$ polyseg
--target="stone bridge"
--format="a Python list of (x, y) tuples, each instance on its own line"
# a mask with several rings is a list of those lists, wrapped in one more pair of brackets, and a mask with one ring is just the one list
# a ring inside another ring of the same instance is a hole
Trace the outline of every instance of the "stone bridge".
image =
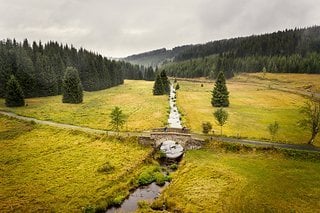
[(169, 140), (174, 141), (179, 144), (185, 149), (183, 150), (197, 149), (201, 148), (203, 146), (204, 142), (203, 140), (193, 138), (188, 129), (168, 128), (161, 128), (157, 129), (154, 129), (150, 134), (150, 136), (144, 137), (140, 137), (139, 140), (141, 144), (147, 145), (151, 145), (155, 148), (159, 148), (163, 142)]

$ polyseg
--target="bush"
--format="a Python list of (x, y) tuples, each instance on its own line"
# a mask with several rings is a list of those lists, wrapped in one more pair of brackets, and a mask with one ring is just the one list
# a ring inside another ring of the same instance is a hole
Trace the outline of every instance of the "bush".
[(113, 166), (108, 162), (107, 162), (101, 166), (97, 171), (100, 172), (104, 173), (108, 173), (108, 174), (113, 172), (114, 170), (114, 166)]
[(155, 176), (154, 174), (156, 183), (158, 186), (162, 186), (166, 184), (165, 183), (167, 180), (166, 176), (160, 172), (157, 172), (156, 174), (155, 172)]
[(163, 210), (164, 204), (164, 202), (162, 200), (158, 199), (157, 199), (151, 204), (151, 208), (154, 210)]
[(172, 177), (168, 176), (167, 176), (162, 173), (161, 174), (160, 167), (158, 166), (149, 166), (139, 175), (138, 179), (138, 183), (140, 186), (143, 185), (147, 185), (155, 181), (157, 185), (162, 186), (164, 185), (166, 181), (170, 181)]
[(209, 122), (203, 122), (202, 125), (202, 131), (204, 134), (208, 134), (212, 129), (212, 124)]
[(148, 167), (139, 175), (138, 180), (138, 184), (141, 185), (147, 185), (155, 181), (156, 179), (154, 174), (157, 172), (160, 172), (160, 170), (159, 166), (150, 166)]
[(172, 170), (176, 171), (174, 170), (177, 170), (178, 166), (178, 165), (174, 163), (175, 164), (171, 164), (169, 168)]
[(138, 207), (139, 209), (148, 210), (150, 209), (149, 204), (146, 200), (142, 200), (138, 201)]
[(112, 205), (115, 206), (120, 206), (125, 199), (125, 196), (121, 195), (116, 196), (113, 200)]

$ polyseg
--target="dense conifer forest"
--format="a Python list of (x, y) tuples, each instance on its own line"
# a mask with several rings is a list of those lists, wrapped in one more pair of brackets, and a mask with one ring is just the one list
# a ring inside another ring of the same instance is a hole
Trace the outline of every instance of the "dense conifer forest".
[[(163, 64), (161, 69), (165, 69), (169, 76), (186, 77), (216, 77), (219, 71), (223, 71), (228, 78), (239, 72), (260, 72), (265, 68), (266, 72), (285, 73), (320, 73), (320, 26), (314, 26), (314, 27), (286, 30), (267, 34), (220, 40), (198, 45), (194, 45), (186, 46), (171, 59), (168, 58), (162, 61)], [(155, 57), (158, 52), (148, 52)], [(135, 56), (135, 60), (140, 59)], [(144, 56), (142, 53), (140, 56)]]
[(35, 42), (29, 43), (26, 38), (21, 44), (15, 40), (8, 39), (0, 41), (0, 97), (5, 97), (5, 86), (11, 75), (14, 75), (21, 86), (25, 97), (34, 97), (58, 95), (62, 93), (62, 82), (65, 70), (68, 66), (76, 68), (79, 72), (84, 91), (94, 91), (109, 88), (123, 83), (124, 78), (133, 79), (144, 79), (145, 76), (148, 80), (154, 80), (150, 69), (148, 75), (144, 76), (147, 69), (139, 65), (134, 66), (127, 62), (110, 60), (99, 54), (82, 49), (84, 48), (77, 49), (72, 46), (64, 45), (51, 41), (47, 43)]

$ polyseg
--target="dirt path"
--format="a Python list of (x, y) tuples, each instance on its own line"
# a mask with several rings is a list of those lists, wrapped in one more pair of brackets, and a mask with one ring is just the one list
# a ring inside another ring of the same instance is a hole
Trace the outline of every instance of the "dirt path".
[(39, 120), (34, 118), (22, 116), (16, 114), (11, 112), (1, 111), (0, 110), (0, 114), (10, 117), (25, 121), (31, 122), (32, 121), (38, 124), (51, 126), (55, 127), (60, 128), (75, 130), (86, 132), (92, 134), (105, 134), (110, 135), (129, 136), (143, 136), (147, 135), (147, 132), (122, 132), (118, 133), (116, 132), (103, 130), (86, 127), (79, 126), (68, 124), (59, 123), (51, 121)]
[(208, 136), (197, 134), (192, 134), (193, 139), (194, 138), (205, 139), (211, 139), (219, 141), (237, 144), (251, 145), (259, 147), (272, 147), (286, 149), (290, 149), (306, 151), (311, 151), (320, 152), (320, 147), (316, 147), (312, 145), (304, 144), (288, 144), (269, 142), (255, 140), (243, 139), (232, 138), (228, 137)]
[[(17, 119), (25, 121), (32, 121), (38, 124), (51, 126), (55, 127), (60, 128), (75, 130), (86, 132), (92, 134), (98, 134), (117, 135), (125, 137), (134, 136), (143, 136), (147, 137), (150, 136), (150, 132), (122, 132), (118, 133), (111, 131), (102, 130), (85, 127), (78, 126), (74, 125), (59, 123), (51, 121), (38, 120), (38, 119), (22, 116), (16, 114), (11, 112), (1, 111), (0, 109), (0, 114)], [(248, 145), (264, 147), (271, 147), (297, 150), (308, 151), (320, 152), (320, 148), (310, 145), (285, 144), (260, 141), (254, 140), (240, 139), (224, 137), (218, 137), (208, 136), (200, 134), (191, 134), (193, 138), (202, 140), (207, 139), (211, 139), (218, 140), (229, 143), (241, 144)]]

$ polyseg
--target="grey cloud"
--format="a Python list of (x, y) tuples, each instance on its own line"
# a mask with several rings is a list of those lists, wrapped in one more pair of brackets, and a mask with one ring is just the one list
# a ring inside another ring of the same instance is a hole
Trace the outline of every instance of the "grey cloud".
[(212, 40), (270, 32), (287, 28), (309, 26), (320, 23), (320, 5), (317, 0), (223, 0), (90, 0), (58, 0), (54, 1), (44, 0), (0, 0), (0, 12), (1, 16), (0, 23), (0, 31), (1, 39), (11, 38), (48, 41), (49, 40), (72, 44), (77, 47), (83, 47), (107, 56), (122, 56), (163, 47), (171, 48), (177, 45), (193, 43), (202, 43)]

